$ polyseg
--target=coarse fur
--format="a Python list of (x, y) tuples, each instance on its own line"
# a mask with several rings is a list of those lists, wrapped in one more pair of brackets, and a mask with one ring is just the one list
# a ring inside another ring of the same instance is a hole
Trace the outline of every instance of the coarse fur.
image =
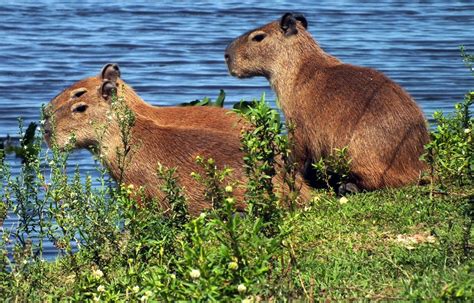
[[(243, 202), (244, 191), (242, 185), (246, 180), (243, 167), (243, 154), (240, 148), (240, 128), (236, 127), (236, 123), (240, 123), (236, 116), (226, 114), (225, 109), (218, 109), (223, 113), (220, 117), (223, 121), (208, 116), (210, 111), (202, 107), (197, 108), (176, 108), (172, 111), (161, 110), (147, 104), (122, 80), (118, 78), (110, 80), (99, 75), (81, 80), (66, 89), (53, 99), (47, 107), (47, 113), (45, 129), (45, 138), (49, 146), (54, 142), (62, 149), (68, 144), (73, 133), (75, 138), (74, 148), (85, 148), (101, 157), (114, 179), (126, 184), (132, 184), (138, 187), (143, 187), (147, 198), (157, 198), (162, 209), (166, 211), (170, 208), (163, 199), (163, 194), (160, 189), (161, 182), (156, 175), (157, 164), (160, 163), (167, 167), (177, 167), (176, 176), (179, 182), (184, 188), (189, 211), (193, 216), (210, 207), (210, 202), (205, 200), (205, 188), (191, 176), (191, 172), (204, 173), (202, 168), (196, 162), (196, 157), (213, 158), (220, 169), (226, 166), (234, 170), (228, 181), (238, 183), (234, 191), (237, 201), (237, 210), (244, 210), (245, 206)], [(124, 97), (128, 105), (135, 114), (135, 122), (132, 128), (132, 154), (122, 176), (116, 151), (123, 149), (120, 133), (120, 128), (113, 111), (111, 91), (119, 98)], [(303, 177), (297, 176), (297, 184), (301, 190), (300, 202), (310, 199), (310, 188), (302, 181)], [(285, 195), (284, 177), (281, 172), (275, 179), (275, 187), (279, 195)], [(203, 125), (212, 126), (213, 129), (200, 127)], [(218, 125), (212, 125), (206, 117)], [(105, 130), (101, 135), (100, 129)]]
[(248, 126), (239, 115), (231, 111), (222, 108), (210, 106), (194, 107), (178, 107), (174, 106), (168, 107), (154, 106), (142, 99), (131, 86), (124, 82), (121, 78), (121, 72), (117, 63), (107, 63), (102, 69), (100, 73), (96, 76), (86, 78), (77, 82), (65, 90), (59, 95), (51, 101), (51, 105), (65, 102), (75, 94), (81, 92), (96, 91), (102, 85), (103, 81), (108, 80), (115, 82), (118, 89), (117, 94), (124, 97), (126, 104), (136, 113), (151, 119), (156, 123), (162, 126), (179, 126), (198, 129), (210, 129), (230, 135), (240, 137), (240, 131)]
[(349, 156), (352, 160), (350, 179), (360, 188), (370, 190), (386, 187), (397, 187), (416, 182), (426, 166), (419, 159), (429, 138), (425, 119), (420, 109), (406, 91), (382, 73), (370, 68), (356, 66), (344, 63), (323, 51), (307, 30), (307, 22), (303, 15), (287, 13), (280, 19), (244, 34), (230, 43), (225, 52), (225, 57), (230, 74), (240, 78), (263, 76), (267, 78), (276, 94), (286, 119), (295, 124), (294, 138), (295, 144), (294, 154), (305, 176), (311, 176), (311, 163), (329, 155), (337, 148), (348, 147)]

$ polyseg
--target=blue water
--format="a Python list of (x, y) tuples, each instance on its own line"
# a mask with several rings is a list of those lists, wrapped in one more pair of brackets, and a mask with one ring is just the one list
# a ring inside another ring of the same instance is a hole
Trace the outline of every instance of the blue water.
[[(17, 117), (21, 116), (28, 122), (38, 120), (40, 105), (46, 103), (60, 91), (79, 79), (96, 74), (106, 62), (120, 63), (123, 78), (132, 85), (145, 100), (157, 105), (171, 105), (207, 96), (216, 97), (220, 89), (227, 91), (227, 102), (256, 98), (265, 92), (273, 107), (275, 98), (264, 78), (241, 80), (229, 76), (223, 58), (223, 51), (231, 40), (246, 31), (278, 18), (287, 11), (298, 11), (305, 14), (309, 23), (309, 30), (325, 50), (346, 62), (373, 67), (386, 73), (410, 92), (429, 118), (435, 110), (449, 111), (473, 85), (473, 78), (463, 64), (458, 47), (462, 44), (474, 54), (474, 1), (398, 1), (394, 0), (360, 1), (343, 0), (295, 1), (137, 1), (82, 1), (72, 2), (40, 0), (36, 1), (0, 1), (0, 137), (17, 133)], [(95, 170), (96, 165), (88, 153), (83, 151), (73, 154), (70, 165), (79, 164), (83, 172)], [(18, 167), (19, 161), (11, 161), (15, 172)]]

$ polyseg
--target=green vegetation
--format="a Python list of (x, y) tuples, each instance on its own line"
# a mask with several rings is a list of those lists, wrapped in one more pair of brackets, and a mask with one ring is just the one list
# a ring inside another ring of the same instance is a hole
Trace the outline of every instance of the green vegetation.
[[(31, 122), (28, 126), (25, 132), (20, 134), (21, 135), (18, 146), (12, 143), (12, 139), (8, 136), (4, 139), (0, 137), (0, 162), (3, 162), (6, 155), (11, 154), (15, 154), (16, 157), (21, 158), (23, 162), (27, 160), (28, 156), (32, 154), (36, 154), (40, 151), (34, 143), (36, 130), (37, 130), (37, 125), (35, 122)], [(23, 129), (23, 122), (20, 118), (19, 121), (20, 129)]]
[(220, 90), (220, 92), (214, 103), (210, 98), (206, 97), (201, 100), (198, 99), (190, 102), (182, 103), (181, 102), (180, 106), (208, 106), (223, 107), (224, 105), (225, 98), (225, 94), (224, 90)]
[(474, 178), (474, 139), (473, 141), (474, 119), (469, 112), (474, 100), (474, 92), (469, 92), (465, 97), (464, 101), (455, 105), (455, 112), (450, 115), (445, 115), (441, 112), (434, 112), (434, 118), (437, 123), (437, 127), (436, 131), (431, 133), (431, 142), (426, 145), (427, 154), (423, 157), (431, 168), (431, 177), (436, 179), (443, 188), (451, 183), (455, 183), (461, 185), (472, 182)]
[[(336, 300), (386, 300), (472, 301), (474, 297), (473, 223), (474, 217), (473, 155), (472, 147), (473, 120), (469, 110), (473, 94), (469, 93), (452, 115), (437, 114), (437, 127), (424, 157), (431, 168), (430, 185), (383, 190), (338, 198), (331, 192), (319, 190), (304, 208), (282, 207), (291, 206), (298, 193), (294, 188), (294, 167), (290, 160), (291, 142), (281, 133), (283, 127), (276, 112), (267, 107), (263, 98), (238, 111), (256, 126), (242, 135), (242, 147), (246, 154), (244, 161), (249, 180), (246, 186), (248, 207), (245, 215), (236, 211), (233, 193), (238, 187), (227, 182), (230, 170), (216, 166), (212, 159), (196, 158), (206, 173), (193, 175), (195, 179), (207, 186), (205, 197), (213, 207), (210, 211), (195, 218), (189, 216), (183, 189), (174, 177), (175, 169), (157, 165), (157, 178), (163, 181), (162, 190), (173, 211), (165, 214), (157, 211), (159, 201), (144, 200), (141, 188), (110, 182), (104, 169), (100, 169), (99, 186), (93, 188), (91, 177), (65, 173), (69, 149), (60, 152), (54, 145), (49, 153), (40, 150), (42, 139), (40, 135), (30, 142), (19, 174), (12, 177), (8, 160), (0, 164), (0, 298), (11, 301), (142, 301), (280, 301), (297, 299), (309, 301)], [(132, 153), (130, 131), (134, 122), (133, 115), (121, 100), (115, 100), (114, 113), (120, 125), (123, 149), (116, 151), (125, 170)], [(345, 175), (348, 162), (345, 150), (340, 150), (331, 158), (317, 163), (324, 182), (329, 172)], [(292, 193), (283, 199), (273, 193), (272, 179), (279, 168), (287, 172), (286, 182)], [(60, 255), (53, 261), (43, 261), (43, 242), (52, 240)], [(6, 216), (17, 216), (16, 227), (4, 226)]]

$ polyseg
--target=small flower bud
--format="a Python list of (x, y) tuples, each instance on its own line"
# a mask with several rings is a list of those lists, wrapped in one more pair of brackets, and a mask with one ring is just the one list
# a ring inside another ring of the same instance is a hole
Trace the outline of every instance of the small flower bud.
[(237, 288), (238, 292), (241, 293), (245, 293), (247, 289), (245, 285), (243, 284), (239, 284)]
[(346, 204), (349, 200), (345, 197), (344, 196), (340, 198), (339, 203), (342, 204)]
[(193, 269), (190, 273), (190, 275), (192, 279), (196, 279), (200, 278), (200, 274), (201, 275), (199, 270), (195, 269)]
[(147, 290), (146, 292), (145, 290), (145, 294), (148, 298), (149, 297), (153, 296), (153, 292), (151, 290)]
[(99, 269), (96, 270), (95, 269), (92, 273), (92, 276), (97, 279), (99, 279), (103, 277), (104, 276), (103, 272)]
[(238, 263), (234, 261), (232, 263), (231, 261), (228, 265), (228, 268), (232, 270), (237, 270), (238, 268)]

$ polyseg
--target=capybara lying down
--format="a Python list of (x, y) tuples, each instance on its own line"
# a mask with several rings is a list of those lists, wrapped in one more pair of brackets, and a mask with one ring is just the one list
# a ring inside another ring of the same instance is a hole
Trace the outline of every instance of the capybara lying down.
[(323, 51), (307, 30), (307, 19), (301, 14), (285, 13), (280, 19), (248, 32), (237, 38), (229, 44), (225, 52), (225, 58), (231, 75), (241, 78), (263, 76), (267, 78), (276, 94), (283, 112), (287, 119), (295, 125), (294, 140), (294, 156), (300, 165), (301, 171), (307, 177), (311, 176), (311, 164), (329, 155), (337, 148), (347, 147), (349, 156), (352, 160), (350, 178), (359, 188), (370, 190), (386, 187), (397, 187), (416, 182), (425, 166), (419, 159), (429, 138), (424, 117), (420, 109), (406, 91), (382, 73), (370, 68), (356, 66), (344, 63)]
[[(240, 125), (244, 125), (235, 114), (228, 115), (226, 110), (219, 108), (193, 107), (182, 107), (169, 110), (148, 105), (123, 81), (118, 78), (108, 79), (101, 75), (79, 81), (63, 91), (50, 102), (46, 109), (45, 138), (49, 146), (54, 141), (61, 149), (70, 142), (71, 134), (75, 137), (74, 148), (85, 148), (94, 153), (99, 153), (114, 179), (137, 186), (143, 186), (146, 196), (150, 198), (157, 198), (165, 212), (171, 207), (162, 200), (164, 196), (160, 189), (161, 181), (155, 176), (158, 163), (168, 167), (177, 167), (176, 176), (187, 197), (189, 213), (195, 215), (210, 207), (210, 201), (205, 200), (205, 188), (191, 176), (192, 172), (203, 173), (203, 169), (195, 161), (197, 156), (214, 159), (218, 168), (230, 167), (233, 171), (229, 181), (235, 181), (241, 184), (246, 182), (243, 166), (243, 154), (240, 149)], [(120, 169), (117, 151), (123, 147), (117, 117), (113, 114), (112, 101), (115, 94), (120, 98), (124, 97), (135, 116), (135, 121), (131, 130), (132, 138), (130, 144), (133, 151), (123, 174)], [(297, 185), (301, 190), (299, 204), (310, 199), (310, 189), (301, 176), (297, 176)], [(283, 181), (283, 173), (279, 173), (274, 180), (275, 188), (278, 194), (284, 196), (287, 191)], [(237, 199), (237, 210), (244, 210), (245, 206), (243, 201), (244, 191), (242, 186), (235, 186), (234, 193)], [(209, 116), (211, 111), (220, 115), (219, 120)]]

